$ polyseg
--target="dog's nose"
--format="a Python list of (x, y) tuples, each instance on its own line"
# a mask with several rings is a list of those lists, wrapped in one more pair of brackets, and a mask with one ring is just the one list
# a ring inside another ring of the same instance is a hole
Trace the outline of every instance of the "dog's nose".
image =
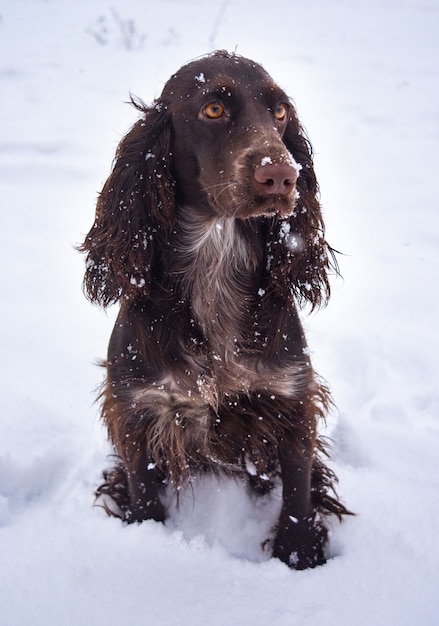
[(294, 187), (298, 177), (298, 170), (292, 166), (287, 164), (271, 163), (267, 163), (265, 164), (256, 166), (254, 173), (254, 177), (259, 186), (266, 194), (271, 195), (277, 194), (282, 195), (286, 195), (290, 193)]

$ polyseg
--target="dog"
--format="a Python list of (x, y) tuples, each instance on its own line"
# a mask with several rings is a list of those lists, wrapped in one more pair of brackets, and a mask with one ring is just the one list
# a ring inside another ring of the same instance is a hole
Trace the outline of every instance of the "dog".
[(326, 242), (311, 147), (290, 99), (258, 63), (235, 54), (217, 51), (183, 66), (165, 85), (161, 96), (150, 106), (131, 98), (141, 117), (118, 145), (113, 169), (98, 198), (95, 221), (80, 250), (87, 254), (84, 286), (88, 299), (105, 307), (118, 302), (121, 308), (109, 343), (106, 380), (101, 393), (102, 416), (118, 458), (114, 469), (104, 472), (104, 482), (96, 493), (107, 501), (106, 510), (128, 522), (165, 521), (166, 511), (161, 496), (165, 484), (178, 490), (202, 473), (231, 476), (254, 494), (268, 494), (278, 478), (282, 481), (282, 505), (272, 544), (272, 555), (293, 568), (302, 569), (325, 563), (328, 517), (350, 514), (335, 492), (336, 475), (323, 463), (327, 446), (318, 433), (318, 424), (330, 408), (330, 391), (313, 370), (298, 312), (307, 303), (312, 310), (326, 303), (330, 293), (328, 273), (337, 269), (334, 251)]

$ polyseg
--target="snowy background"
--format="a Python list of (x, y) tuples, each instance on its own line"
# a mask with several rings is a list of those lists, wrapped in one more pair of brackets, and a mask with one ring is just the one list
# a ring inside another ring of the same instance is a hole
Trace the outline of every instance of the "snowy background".
[[(0, 23), (1, 370), (0, 383), (0, 622), (5, 626), (94, 626), (122, 624), (285, 626), (433, 625), (439, 623), (436, 610), (439, 581), (439, 394), (438, 373), (439, 167), (439, 3), (435, 0), (239, 0), (208, 3), (201, 0), (76, 0), (1, 0)], [(316, 368), (330, 382), (338, 409), (328, 424), (337, 444), (333, 465), (340, 478), (340, 494), (359, 515), (334, 528), (329, 563), (313, 571), (293, 572), (276, 560), (267, 560), (251, 545), (259, 520), (238, 521), (234, 516), (246, 511), (231, 490), (231, 506), (220, 491), (210, 519), (125, 527), (92, 506), (92, 495), (108, 452), (93, 394), (103, 375), (93, 362), (104, 356), (116, 309), (106, 314), (92, 307), (81, 294), (83, 258), (73, 250), (92, 224), (96, 196), (109, 172), (116, 144), (137, 117), (126, 103), (130, 90), (148, 102), (158, 95), (168, 76), (185, 62), (215, 48), (234, 50), (261, 63), (293, 98), (316, 151), (316, 162), (330, 243), (345, 254), (339, 259), (344, 279), (333, 282), (333, 296), (328, 308), (305, 319)]]

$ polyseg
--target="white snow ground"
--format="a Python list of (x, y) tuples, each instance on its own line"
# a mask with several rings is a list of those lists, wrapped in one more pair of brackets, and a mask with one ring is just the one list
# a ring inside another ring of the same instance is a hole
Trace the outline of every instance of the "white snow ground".
[[(2, 0), (0, 7), (0, 153), (1, 241), (0, 546), (0, 622), (6, 626), (147, 624), (277, 626), (437, 625), (439, 533), (438, 296), (439, 65), (439, 5), (437, 0), (230, 0), (212, 4), (197, 0), (91, 0)], [(185, 62), (215, 48), (233, 49), (260, 62), (293, 97), (314, 145), (330, 243), (346, 255), (340, 259), (344, 280), (335, 280), (330, 307), (305, 319), (316, 367), (332, 386), (338, 408), (329, 425), (338, 443), (333, 463), (344, 499), (359, 515), (335, 527), (329, 563), (313, 571), (293, 572), (276, 560), (266, 560), (254, 547), (260, 519), (237, 520), (246, 510), (232, 488), (228, 505), (222, 488), (207, 520), (176, 519), (166, 527), (152, 522), (126, 527), (90, 505), (108, 450), (92, 394), (102, 375), (92, 362), (104, 355), (115, 312), (105, 314), (92, 308), (80, 292), (84, 261), (73, 249), (92, 224), (96, 194), (107, 176), (117, 142), (137, 116), (125, 102), (130, 91), (151, 102), (170, 74)]]

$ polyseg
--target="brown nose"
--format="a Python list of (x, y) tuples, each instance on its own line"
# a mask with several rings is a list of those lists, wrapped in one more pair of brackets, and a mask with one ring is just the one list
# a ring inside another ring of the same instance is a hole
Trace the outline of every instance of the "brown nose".
[(267, 163), (267, 164), (255, 166), (254, 177), (259, 186), (266, 194), (271, 195), (277, 194), (282, 195), (286, 195), (290, 193), (294, 187), (298, 177), (298, 171), (290, 165), (275, 163)]

